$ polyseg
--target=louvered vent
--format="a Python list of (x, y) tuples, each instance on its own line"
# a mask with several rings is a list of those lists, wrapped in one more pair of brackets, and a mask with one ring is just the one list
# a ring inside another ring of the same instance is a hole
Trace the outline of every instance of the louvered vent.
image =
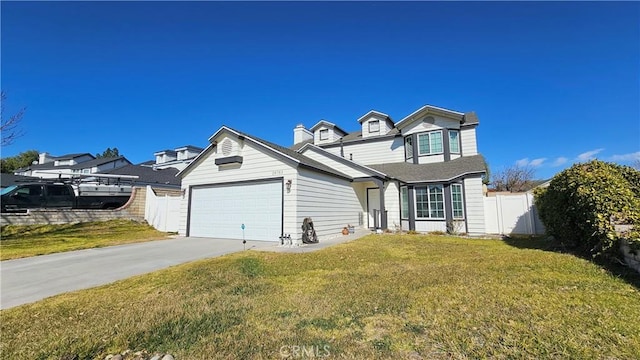
[(229, 156), (230, 155), (232, 151), (233, 145), (230, 139), (227, 138), (222, 142), (221, 147), (222, 154), (225, 156)]

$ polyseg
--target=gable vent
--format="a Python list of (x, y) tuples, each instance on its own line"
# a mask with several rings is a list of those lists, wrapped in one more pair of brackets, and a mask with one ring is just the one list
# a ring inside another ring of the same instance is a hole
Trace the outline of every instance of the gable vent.
[(221, 150), (223, 155), (226, 156), (230, 155), (232, 151), (233, 145), (230, 139), (228, 139), (228, 138), (224, 140), (221, 145)]

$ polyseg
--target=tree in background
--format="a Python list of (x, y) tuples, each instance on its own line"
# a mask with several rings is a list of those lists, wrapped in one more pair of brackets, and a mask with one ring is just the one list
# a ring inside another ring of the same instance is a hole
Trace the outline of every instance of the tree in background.
[(534, 171), (531, 167), (525, 166), (525, 167), (514, 165), (515, 166), (508, 167), (501, 171), (495, 173), (492, 177), (491, 183), (496, 191), (522, 192), (531, 189), (533, 182)]
[(96, 153), (96, 158), (107, 158), (118, 157), (120, 156), (119, 151), (118, 149), (114, 147), (113, 149), (109, 148), (102, 152), (102, 154), (98, 153)]
[(0, 124), (1, 142), (1, 146), (5, 146), (10, 145), (20, 136), (24, 135), (24, 133), (19, 127), (19, 125), (22, 120), (26, 108), (22, 108), (15, 114), (7, 118), (4, 114), (6, 96), (4, 90), (0, 94)]
[(483, 157), (483, 160), (485, 168), (485, 173), (482, 178), (482, 181), (484, 185), (488, 185), (490, 184), (491, 176), (490, 168), (488, 162)]
[(0, 167), (2, 173), (14, 173), (18, 169), (29, 166), (35, 161), (39, 160), (39, 152), (36, 150), (28, 150), (17, 155), (13, 157), (9, 157), (0, 159)]

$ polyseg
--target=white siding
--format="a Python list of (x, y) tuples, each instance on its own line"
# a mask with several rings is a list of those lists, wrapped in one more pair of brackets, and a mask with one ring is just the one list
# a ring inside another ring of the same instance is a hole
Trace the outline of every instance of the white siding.
[(385, 187), (385, 208), (387, 212), (387, 225), (389, 229), (394, 230), (400, 226), (400, 200), (399, 189), (397, 183), (393, 182), (388, 182)]
[[(378, 136), (385, 135), (393, 128), (393, 123), (385, 119), (387, 118), (380, 116), (371, 116), (366, 120), (362, 122), (362, 137), (365, 138)], [(378, 132), (374, 132), (370, 133), (369, 130), (369, 122), (379, 120), (380, 129)]]
[(405, 136), (410, 134), (423, 132), (441, 129), (445, 128), (452, 129), (459, 129), (460, 125), (459, 121), (436, 116), (430, 115), (426, 117), (433, 117), (435, 121), (433, 123), (424, 121), (425, 118), (414, 122), (407, 127), (403, 128), (402, 133)]
[(297, 192), (297, 226), (296, 231), (291, 233), (292, 239), (301, 239), (302, 235), (301, 228), (304, 218), (309, 217), (313, 220), (315, 230), (320, 242), (331, 237), (341, 236), (341, 230), (348, 225), (358, 226), (361, 209), (360, 201), (350, 182), (332, 176), (309, 171), (305, 169), (300, 169), (298, 179), (293, 183), (296, 187), (292, 192)]
[[(325, 126), (321, 126), (314, 131), (314, 144), (318, 145), (319, 144), (325, 144), (332, 143), (338, 141), (341, 137), (346, 135), (339, 131), (336, 131), (334, 128)], [(320, 131), (323, 130), (328, 130), (328, 139), (326, 140), (321, 140), (320, 137)]]
[(424, 221), (416, 220), (415, 224), (416, 228), (416, 231), (421, 232), (426, 232), (439, 231), (446, 232), (446, 221)]
[[(365, 165), (398, 162), (404, 162), (404, 146), (402, 136), (378, 141), (348, 143), (343, 145), (344, 157), (357, 163)], [(326, 148), (324, 149), (340, 157), (340, 146)]]
[(352, 177), (367, 177), (371, 175), (362, 171), (352, 166), (350, 166), (336, 160), (330, 158), (324, 155), (316, 148), (310, 147), (305, 150), (302, 154), (308, 157), (332, 168), (342, 173)]
[(436, 155), (427, 155), (419, 156), (418, 159), (419, 164), (424, 164), (437, 163), (444, 162), (444, 154), (438, 154)]
[(409, 231), (409, 221), (407, 220), (402, 220), (401, 222), (402, 230), (405, 231)]
[(470, 128), (465, 128), (461, 130), (460, 134), (461, 140), (462, 156), (468, 156), (477, 155), (478, 153), (477, 147), (476, 132), (475, 127), (468, 127)]
[[(215, 159), (226, 156), (216, 152), (214, 148), (210, 148), (184, 176), (182, 180), (182, 189), (186, 192), (181, 205), (179, 233), (185, 236), (187, 224), (187, 214), (189, 198), (189, 187), (195, 185), (213, 184), (282, 177), (285, 182), (291, 178), (294, 187), (296, 182), (297, 171), (293, 164), (281, 159), (264, 149), (247, 141), (240, 141), (231, 137), (238, 145), (237, 149), (243, 157), (243, 163), (239, 165), (229, 165), (219, 166), (215, 165)], [(295, 193), (292, 188), (291, 192), (284, 191), (284, 233), (294, 234), (300, 231), (295, 221), (296, 205)], [(223, 135), (216, 139), (219, 146), (227, 135)]]
[(481, 177), (477, 177), (473, 178), (468, 178), (464, 180), (465, 211), (467, 223), (467, 232), (470, 234), (485, 234), (485, 228), (484, 203), (482, 181)]

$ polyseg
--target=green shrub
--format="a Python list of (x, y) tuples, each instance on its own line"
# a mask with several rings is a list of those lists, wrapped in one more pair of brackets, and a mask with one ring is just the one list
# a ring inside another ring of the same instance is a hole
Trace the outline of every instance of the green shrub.
[[(546, 228), (548, 234), (553, 236), (565, 246), (595, 256), (617, 251), (618, 239), (612, 219), (634, 226), (629, 238), (638, 239), (638, 230), (640, 223), (640, 172), (628, 167), (595, 160), (590, 162), (577, 164), (553, 177), (548, 188), (540, 188), (535, 191), (535, 199), (540, 217)], [(640, 245), (639, 240), (633, 240), (635, 246)]]

